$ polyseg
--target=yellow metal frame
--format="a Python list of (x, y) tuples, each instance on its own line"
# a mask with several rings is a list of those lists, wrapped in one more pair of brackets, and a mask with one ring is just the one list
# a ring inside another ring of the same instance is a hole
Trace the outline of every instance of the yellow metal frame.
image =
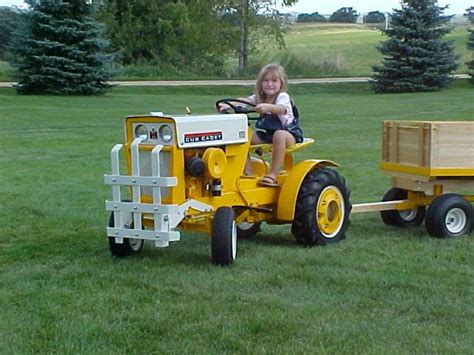
[[(237, 224), (244, 221), (251, 223), (266, 221), (272, 223), (288, 222), (293, 219), (298, 190), (306, 174), (317, 165), (328, 166), (338, 166), (334, 163), (326, 160), (308, 160), (294, 166), (292, 154), (307, 147), (315, 141), (307, 137), (303, 142), (289, 147), (286, 151), (284, 171), (278, 176), (278, 181), (281, 187), (268, 187), (259, 185), (258, 181), (261, 176), (267, 173), (268, 165), (262, 157), (263, 153), (271, 153), (272, 144), (264, 144), (251, 146), (249, 142), (242, 144), (234, 144), (225, 146), (182, 149), (176, 144), (163, 146), (162, 151), (170, 154), (171, 159), (170, 174), (177, 177), (178, 182), (177, 186), (171, 187), (169, 196), (162, 197), (162, 203), (180, 205), (190, 198), (211, 206), (214, 210), (210, 212), (202, 212), (191, 209), (187, 211), (187, 217), (180, 223), (179, 228), (185, 230), (211, 233), (213, 211), (222, 206), (235, 207)], [(125, 156), (127, 171), (131, 175), (131, 145), (134, 139), (133, 123), (174, 123), (172, 118), (164, 116), (130, 116), (125, 119)], [(193, 177), (185, 171), (186, 160), (194, 156), (200, 157), (205, 165), (205, 174), (201, 177)], [(260, 159), (254, 159), (253, 164), (255, 168), (256, 175), (251, 177), (243, 176), (244, 167), (249, 152), (259, 151)], [(219, 180), (222, 189), (220, 196), (213, 196), (208, 187), (215, 180)], [(153, 215), (144, 214), (143, 224), (148, 227), (153, 227)], [(140, 144), (140, 151), (152, 152), (154, 145)], [(152, 196), (141, 195), (141, 203), (152, 203)], [(250, 127), (248, 135), (253, 134)], [(174, 128), (174, 137), (176, 137), (176, 128)]]
[[(424, 192), (407, 190), (407, 197), (405, 200), (376, 202), (355, 204), (353, 205), (351, 213), (377, 212), (391, 210), (403, 211), (410, 210), (420, 207), (425, 207), (430, 205), (435, 198), (443, 194), (444, 192), (442, 183), (434, 186), (432, 195), (428, 195)], [(474, 195), (466, 195), (460, 194), (464, 199), (470, 202), (474, 202)]]
[(474, 169), (470, 168), (439, 168), (433, 169), (425, 167), (410, 166), (402, 164), (393, 163), (385, 162), (381, 162), (380, 165), (381, 169), (389, 172), (393, 172), (409, 174), (425, 176), (430, 177), (463, 177), (465, 176), (470, 177), (470, 176), (474, 177)]

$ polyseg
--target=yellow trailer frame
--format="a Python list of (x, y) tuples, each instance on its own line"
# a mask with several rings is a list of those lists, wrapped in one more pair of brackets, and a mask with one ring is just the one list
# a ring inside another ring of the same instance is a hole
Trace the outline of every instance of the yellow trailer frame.
[[(468, 206), (474, 202), (474, 122), (418, 121), (385, 121), (383, 125), (382, 160), (379, 166), (383, 172), (391, 176), (392, 189), (398, 189), (407, 198), (378, 202), (353, 204), (352, 213), (395, 211), (414, 211), (434, 204), (436, 208), (447, 210), (445, 214), (438, 211), (429, 211), (430, 219), (426, 221), (428, 231), (435, 236), (444, 237), (470, 233), (474, 220), (472, 208)], [(462, 218), (460, 223), (456, 230), (460, 233), (452, 233), (442, 225), (450, 222), (449, 218)], [(449, 203), (453, 204), (454, 212), (450, 213), (445, 205), (449, 198)], [(432, 226), (428, 226), (432, 219), (439, 224), (433, 232)], [(465, 228), (461, 228), (461, 222), (466, 224)]]

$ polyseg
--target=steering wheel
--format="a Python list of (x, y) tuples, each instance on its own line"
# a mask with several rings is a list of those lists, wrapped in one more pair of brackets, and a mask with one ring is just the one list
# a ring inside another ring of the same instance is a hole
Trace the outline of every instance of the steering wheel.
[[(249, 116), (248, 113), (256, 113), (255, 109), (255, 105), (243, 100), (235, 98), (228, 98), (226, 99), (221, 99), (216, 102), (216, 108), (219, 112), (230, 113), (229, 111), (230, 109), (235, 113), (242, 113), (247, 114), (249, 120), (257, 120), (260, 116)], [(223, 111), (219, 110), (221, 104), (226, 104), (231, 108)]]

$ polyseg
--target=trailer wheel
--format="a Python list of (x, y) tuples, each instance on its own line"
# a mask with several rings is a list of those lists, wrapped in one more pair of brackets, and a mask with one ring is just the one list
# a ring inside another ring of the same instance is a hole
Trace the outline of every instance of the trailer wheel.
[[(414, 209), (402, 211), (394, 210), (385, 211), (381, 211), (381, 216), (383, 221), (386, 225), (402, 227), (414, 226), (418, 225), (422, 223), (425, 216), (426, 207), (420, 206)], [(405, 190), (397, 188), (392, 188), (383, 197), (382, 201), (402, 200), (407, 198), (408, 192)]]
[[(144, 244), (144, 240), (140, 239), (123, 238), (123, 243), (121, 244), (116, 242), (114, 237), (109, 237), (108, 239), (110, 252), (113, 256), (122, 257), (138, 253), (142, 248)], [(125, 226), (131, 229), (133, 228), (133, 217), (132, 213), (126, 213), (125, 216), (126, 221)], [(112, 212), (109, 221), (109, 227), (114, 227), (114, 212)]]
[(441, 238), (452, 238), (468, 234), (471, 232), (473, 221), (473, 209), (471, 204), (461, 196), (456, 194), (444, 194), (435, 198), (430, 205), (427, 212), (425, 224), (427, 231), (431, 236)]
[(254, 223), (242, 222), (238, 224), (237, 225), (237, 237), (240, 239), (248, 239), (252, 237), (257, 233), (260, 231), (261, 222)]
[(236, 258), (237, 252), (237, 227), (234, 219), (235, 215), (233, 209), (229, 207), (219, 207), (215, 213), (212, 225), (211, 250), (212, 260), (214, 264), (221, 266), (227, 266), (232, 264)]
[(350, 213), (352, 207), (349, 200), (350, 193), (346, 186), (344, 178), (336, 171), (326, 168), (321, 168), (312, 171), (307, 174), (303, 181), (299, 191), (296, 204), (295, 215), (292, 225), (292, 233), (298, 241), (308, 246), (319, 245), (336, 242), (344, 239)]

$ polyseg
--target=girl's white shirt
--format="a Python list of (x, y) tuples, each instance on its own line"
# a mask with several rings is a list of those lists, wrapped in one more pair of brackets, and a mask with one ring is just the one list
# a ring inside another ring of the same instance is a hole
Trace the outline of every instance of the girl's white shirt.
[[(285, 106), (286, 112), (287, 113), (278, 115), (279, 118), (283, 125), (286, 126), (292, 123), (294, 119), (294, 116), (292, 108), (291, 101), (289, 94), (285, 92), (280, 92), (273, 103), (273, 104)], [(256, 95), (254, 94), (250, 96), (246, 99), (252, 104), (257, 105), (256, 100)]]

